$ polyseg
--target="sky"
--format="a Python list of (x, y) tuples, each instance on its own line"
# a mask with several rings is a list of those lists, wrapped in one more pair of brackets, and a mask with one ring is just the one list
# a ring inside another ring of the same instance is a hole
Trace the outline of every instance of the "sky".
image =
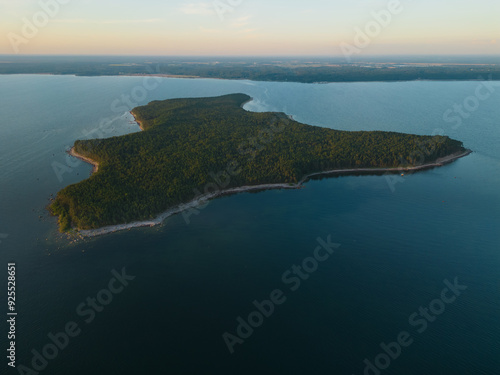
[(299, 56), (304, 55), (327, 56), (411, 54), (423, 55), (446, 54), (470, 55), (479, 54), (500, 55), (500, 1), (495, 0), (290, 0), (106, 0), (0, 0), (0, 54), (150, 55), (230, 55), (234, 56), (287, 55)]

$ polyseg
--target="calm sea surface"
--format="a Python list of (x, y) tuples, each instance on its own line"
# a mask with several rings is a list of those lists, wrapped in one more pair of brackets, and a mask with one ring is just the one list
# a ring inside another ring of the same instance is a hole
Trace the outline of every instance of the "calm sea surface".
[[(478, 89), (480, 82), (341, 83), (318, 85), (213, 80), (151, 79), (136, 77), (13, 76), (0, 76), (0, 242), (2, 311), (6, 311), (7, 262), (16, 262), (16, 365), (37, 366), (40, 374), (347, 374), (500, 374), (500, 83)], [(349, 176), (310, 181), (301, 190), (248, 193), (217, 199), (186, 222), (181, 214), (170, 218), (160, 227), (133, 230), (72, 243), (57, 233), (56, 221), (44, 208), (59, 189), (88, 177), (91, 167), (66, 156), (65, 151), (77, 139), (112, 136), (140, 131), (127, 112), (135, 106), (159, 99), (223, 95), (236, 92), (247, 93), (255, 99), (244, 107), (252, 111), (283, 111), (304, 123), (345, 130), (382, 130), (424, 134), (443, 133), (461, 141), (475, 153), (444, 167), (404, 176)], [(232, 355), (222, 336), (236, 338), (238, 324), (256, 309), (254, 301), (268, 300), (276, 288), (284, 295), (269, 317), (253, 313), (255, 329), (241, 329)], [(332, 243), (341, 244), (328, 259), (315, 266), (311, 259), (320, 239), (327, 241), (329, 235)], [(69, 323), (78, 333), (54, 346), (48, 334), (62, 332)], [(136, 277), (121, 289), (109, 281), (123, 270)], [(299, 286), (290, 271), (304, 262), (310, 273), (304, 273)], [(460, 121), (448, 112), (448, 122), (442, 117), (456, 104), (462, 105), (466, 105)], [(16, 374), (3, 354), (0, 373)], [(442, 292), (446, 281), (464, 286), (461, 290)], [(384, 352), (381, 342), (393, 349), (392, 358)], [(392, 345), (403, 335), (407, 346)], [(2, 332), (2, 351), (7, 352), (6, 338)], [(96, 307), (86, 298), (97, 298)], [(42, 360), (37, 353), (54, 359)], [(109, 293), (110, 286), (121, 293)]]

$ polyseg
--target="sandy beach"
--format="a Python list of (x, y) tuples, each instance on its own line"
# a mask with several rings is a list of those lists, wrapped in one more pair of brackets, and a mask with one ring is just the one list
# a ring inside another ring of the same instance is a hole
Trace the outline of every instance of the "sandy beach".
[[(374, 173), (387, 172), (392, 173), (418, 171), (442, 166), (472, 153), (471, 149), (464, 152), (453, 154), (436, 160), (435, 162), (414, 167), (376, 168), (340, 169), (313, 173), (306, 176), (296, 184), (280, 183), (238, 187), (219, 191), (201, 196), (193, 200), (188, 203), (179, 205), (164, 212), (152, 220), (140, 221), (125, 224), (113, 225), (91, 230), (80, 230), (79, 233), (83, 236), (92, 237), (134, 228), (160, 225), (168, 217), (182, 212), (189, 209), (193, 209), (204, 204), (209, 200), (225, 195), (235, 194), (244, 192), (260, 190), (281, 189), (298, 189), (312, 177), (316, 176), (336, 174), (339, 175), (346, 175), (360, 173)], [(74, 155), (77, 157), (98, 167), (98, 164), (90, 159)]]
[(143, 130), (144, 132), (144, 129), (141, 121), (137, 120), (137, 119), (134, 113), (131, 110), (130, 114), (134, 117), (134, 121), (138, 124), (142, 132)]
[(76, 152), (76, 151), (73, 146), (68, 152), (71, 155), (79, 159), (92, 165), (93, 165), (93, 169), (91, 173), (93, 174), (97, 172), (99, 168), (99, 163)]
[(242, 103), (240, 107), (243, 108), (244, 108), (244, 106), (248, 103), (253, 101), (255, 99), (252, 97), (250, 97), (250, 99)]

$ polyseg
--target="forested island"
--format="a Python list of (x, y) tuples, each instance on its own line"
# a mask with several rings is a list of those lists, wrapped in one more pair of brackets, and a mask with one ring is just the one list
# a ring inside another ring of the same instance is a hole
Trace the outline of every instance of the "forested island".
[(136, 221), (152, 220), (161, 213), (174, 208), (178, 213), (185, 204), (197, 199), (213, 197), (238, 188), (298, 187), (311, 175), (331, 171), (344, 172), (418, 169), (433, 165), (439, 158), (448, 157), (448, 162), (467, 153), (461, 142), (442, 136), (422, 136), (380, 131), (341, 131), (298, 123), (283, 113), (255, 113), (246, 111), (241, 106), (252, 98), (244, 94), (234, 94), (211, 98), (179, 99), (152, 102), (145, 106), (135, 108), (132, 112), (141, 126), (142, 132), (106, 139), (75, 141), (73, 153), (96, 162), (100, 168), (86, 180), (69, 186), (60, 191), (49, 210), (59, 217), (60, 231), (93, 229)]

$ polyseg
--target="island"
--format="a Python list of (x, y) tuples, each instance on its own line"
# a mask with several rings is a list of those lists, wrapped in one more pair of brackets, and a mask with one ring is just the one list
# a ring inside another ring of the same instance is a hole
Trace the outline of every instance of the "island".
[(320, 175), (358, 173), (397, 173), (440, 166), (470, 153), (461, 142), (445, 136), (425, 136), (379, 131), (342, 131), (299, 123), (284, 113), (257, 113), (246, 111), (242, 106), (252, 98), (244, 94), (232, 94), (218, 97), (178, 99), (156, 101), (133, 109), (132, 113), (141, 128), (141, 132), (106, 139), (76, 140), (71, 153), (95, 165), (94, 172), (88, 179), (62, 189), (49, 207), (52, 214), (57, 216), (61, 232), (75, 230), (90, 236), (133, 227), (159, 224), (168, 216), (193, 207), (217, 196), (251, 190), (299, 188), (311, 177)]

